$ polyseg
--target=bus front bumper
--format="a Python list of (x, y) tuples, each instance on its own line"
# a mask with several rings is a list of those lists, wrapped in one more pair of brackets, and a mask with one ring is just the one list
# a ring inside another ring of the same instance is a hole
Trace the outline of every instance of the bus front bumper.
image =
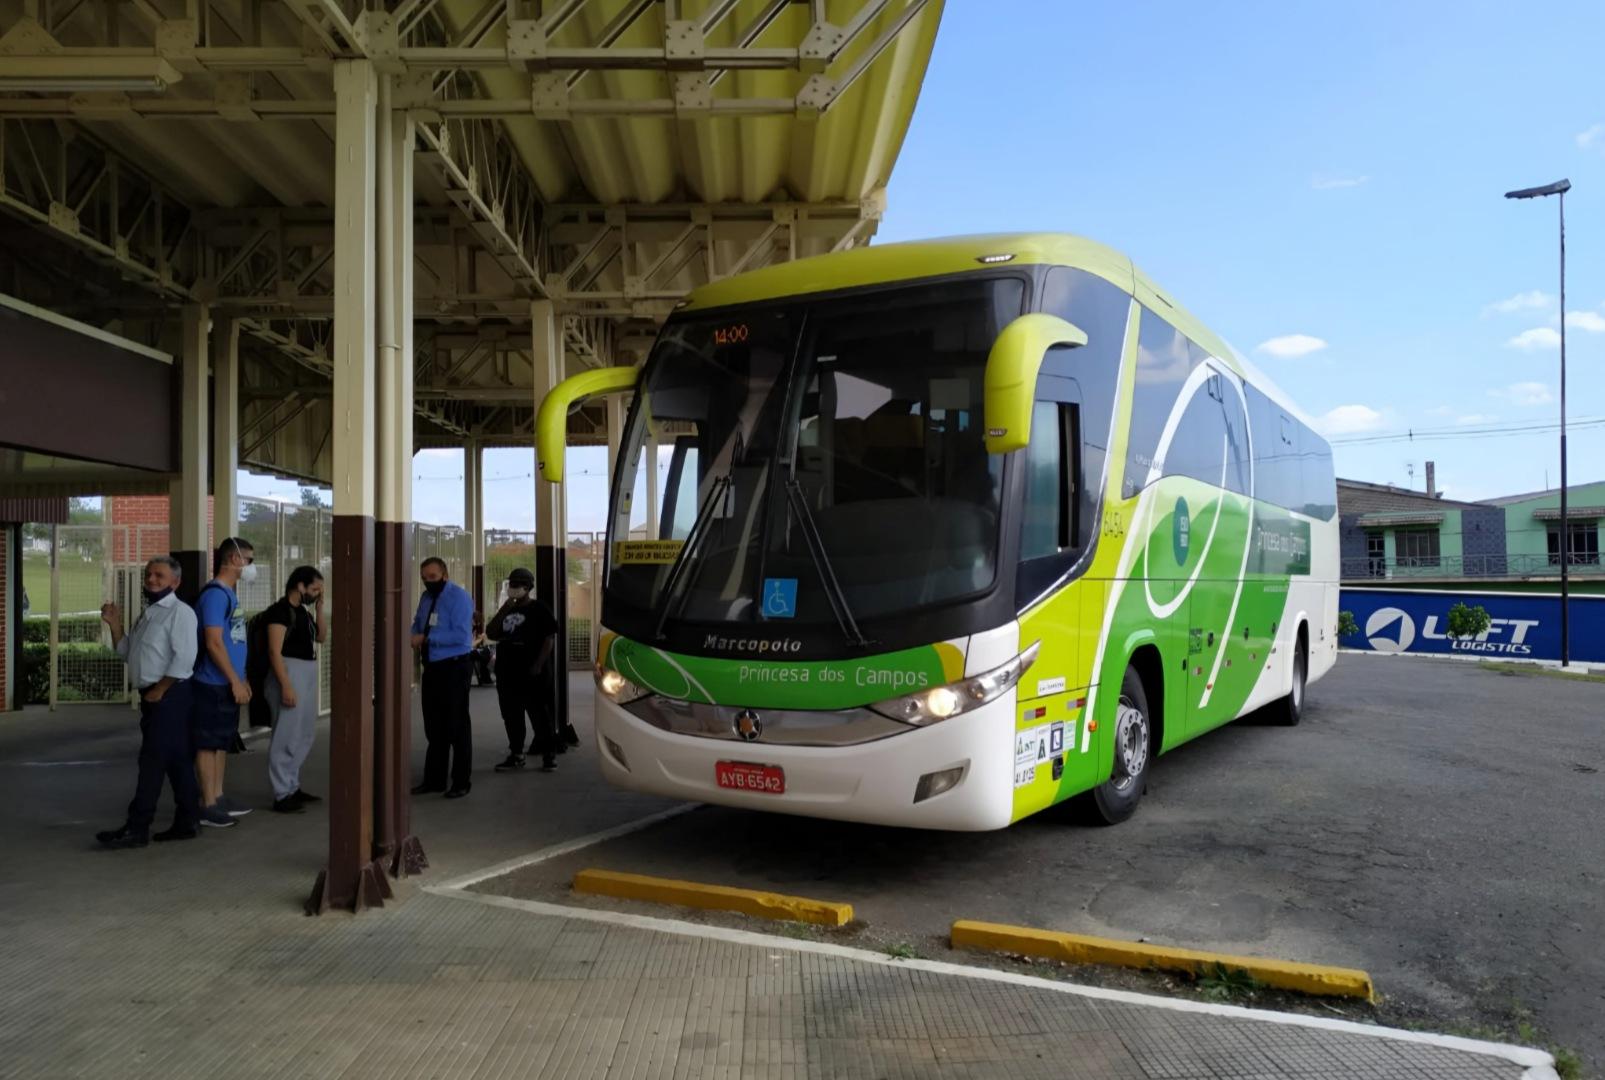
[[(643, 721), (600, 694), (595, 698), (595, 738), (604, 776), (618, 787), (679, 799), (749, 809), (883, 825), (957, 831), (982, 831), (1007, 827), (1013, 816), (1013, 693), (973, 711), (936, 724), (872, 742), (844, 747), (781, 746), (670, 733)], [(716, 779), (721, 761), (782, 769), (785, 791), (775, 794), (721, 787)], [(922, 779), (961, 769), (957, 783), (916, 803)]]

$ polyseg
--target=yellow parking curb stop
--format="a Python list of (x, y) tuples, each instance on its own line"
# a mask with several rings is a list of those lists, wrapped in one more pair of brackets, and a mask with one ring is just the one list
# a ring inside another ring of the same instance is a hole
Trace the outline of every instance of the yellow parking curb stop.
[(839, 927), (853, 920), (852, 905), (768, 892), (596, 869), (586, 869), (575, 875), (572, 888), (577, 892), (711, 910), (731, 911), (755, 917)]
[(1371, 977), (1362, 970), (1241, 956), (960, 919), (951, 928), (951, 944), (954, 949), (977, 949), (1040, 957), (1069, 963), (1103, 965), (1182, 972), (1198, 977), (1219, 968), (1242, 971), (1269, 987), (1312, 995), (1357, 998), (1370, 1002), (1376, 999)]

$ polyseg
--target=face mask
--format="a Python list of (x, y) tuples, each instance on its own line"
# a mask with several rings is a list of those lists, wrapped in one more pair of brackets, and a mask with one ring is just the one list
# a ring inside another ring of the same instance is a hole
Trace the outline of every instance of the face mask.
[(444, 589), (446, 583), (443, 578), (442, 580), (425, 582), (425, 588), (430, 595), (439, 595)]
[(508, 590), (508, 595), (514, 599), (522, 599), (528, 596), (530, 590), (526, 587), (518, 586), (510, 586)]
[(244, 565), (241, 570), (239, 579), (241, 584), (251, 584), (257, 579), (257, 568), (254, 563)]
[(150, 604), (155, 604), (164, 599), (173, 592), (173, 587), (168, 587), (163, 589), (154, 591), (148, 588), (142, 590), (146, 601)]

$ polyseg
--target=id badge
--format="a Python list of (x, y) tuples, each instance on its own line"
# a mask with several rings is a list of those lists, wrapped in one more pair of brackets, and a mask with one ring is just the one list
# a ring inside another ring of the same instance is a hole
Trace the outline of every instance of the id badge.
[(439, 614), (437, 613), (432, 613), (428, 618), (428, 626), (433, 628), (438, 626)]

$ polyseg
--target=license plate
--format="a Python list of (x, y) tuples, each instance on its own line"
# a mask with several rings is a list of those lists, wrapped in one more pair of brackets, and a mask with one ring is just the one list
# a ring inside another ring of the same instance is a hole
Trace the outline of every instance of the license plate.
[(727, 761), (718, 761), (716, 765), (716, 784), (722, 788), (768, 794), (783, 794), (786, 789), (783, 768), (773, 766)]

